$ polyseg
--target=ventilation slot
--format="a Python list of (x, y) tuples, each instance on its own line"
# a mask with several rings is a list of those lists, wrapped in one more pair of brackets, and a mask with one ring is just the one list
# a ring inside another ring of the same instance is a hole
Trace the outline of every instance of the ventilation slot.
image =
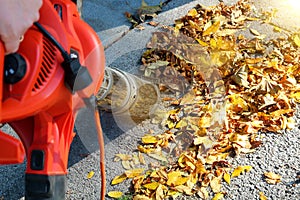
[(49, 79), (54, 69), (56, 50), (56, 48), (55, 47), (51, 45), (51, 43), (48, 39), (44, 38), (43, 41), (43, 50), (42, 65), (40, 69), (39, 70), (38, 76), (34, 85), (32, 89), (32, 92), (36, 93), (44, 87)]

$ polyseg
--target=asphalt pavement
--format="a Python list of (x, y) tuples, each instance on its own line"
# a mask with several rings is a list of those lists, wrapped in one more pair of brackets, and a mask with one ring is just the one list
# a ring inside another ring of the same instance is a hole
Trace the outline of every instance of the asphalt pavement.
[[(114, 67), (133, 74), (137, 72), (140, 66), (140, 58), (153, 32), (160, 30), (162, 26), (174, 24), (174, 20), (184, 15), (197, 4), (210, 5), (215, 5), (220, 2), (217, 0), (213, 0), (209, 1), (201, 0), (194, 1), (190, 0), (171, 0), (153, 20), (160, 24), (156, 27), (152, 26), (146, 23), (142, 23), (143, 30), (135, 28), (132, 29), (132, 25), (124, 15), (125, 12), (134, 13), (141, 5), (141, 0), (83, 0), (83, 9), (82, 16), (85, 21), (90, 24), (98, 34), (105, 48), (106, 66)], [(100, 187), (99, 153), (96, 141), (96, 135), (93, 127), (89, 126), (92, 116), (88, 111), (82, 111), (79, 115), (79, 122), (77, 124), (79, 133), (75, 138), (72, 144), (69, 156), (69, 173), (67, 177), (68, 181), (67, 199), (74, 200), (94, 200), (99, 199)], [(106, 191), (116, 190), (127, 191), (130, 185), (129, 181), (116, 186), (111, 186), (110, 182), (114, 177), (123, 173), (124, 169), (120, 163), (113, 162), (116, 153), (131, 154), (136, 147), (139, 140), (142, 136), (150, 130), (159, 131), (162, 129), (156, 124), (151, 124), (149, 119), (139, 124), (132, 124), (129, 128), (111, 114), (107, 113), (101, 113), (101, 121), (105, 142), (107, 185)], [(7, 200), (22, 199), (24, 195), (24, 176), (25, 164), (20, 165), (0, 166), (0, 200)], [(285, 3), (274, 1), (260, 1), (255, 3), (257, 9), (276, 7), (281, 17), (279, 21), (283, 26), (287, 26), (293, 28), (297, 25), (297, 18), (290, 15), (292, 11), (284, 8)], [(258, 181), (261, 186), (267, 188), (267, 186), (260, 182), (260, 177), (253, 178), (251, 174), (245, 177), (242, 183), (233, 183), (234, 190), (227, 189), (232, 193), (226, 199), (258, 199), (257, 195), (245, 194), (245, 191), (249, 193), (246, 187), (253, 184), (250, 179)], [(291, 137), (294, 143), (287, 146), (280, 146), (281, 150), (289, 147), (294, 148), (292, 156), (294, 159), (288, 162), (293, 162), (296, 168), (291, 174), (298, 170), (300, 165), (299, 152), (299, 133), (298, 128)], [(260, 162), (265, 161), (249, 157), (243, 157), (235, 163), (254, 163), (258, 166)], [(273, 186), (264, 193), (271, 193), (282, 192), (283, 186), (278, 186)], [(279, 199), (300, 199), (300, 194), (299, 192), (290, 196), (283, 194)], [(275, 143), (269, 142), (266, 151), (270, 148), (274, 148), (275, 152), (279, 151), (276, 147)], [(146, 1), (149, 5), (157, 5), (161, 2), (158, 0)], [(271, 170), (276, 161), (271, 165), (261, 166)], [(95, 172), (94, 176), (90, 178), (86, 177), (91, 171)], [(235, 0), (224, 0), (224, 3), (233, 4)], [(285, 141), (277, 136), (276, 136), (275, 141)], [(275, 196), (270, 195), (272, 199), (277, 199)], [(260, 27), (265, 30), (267, 27)], [(264, 154), (263, 150), (259, 155)], [(270, 155), (270, 159), (275, 156)], [(271, 137), (270, 140), (275, 139)]]

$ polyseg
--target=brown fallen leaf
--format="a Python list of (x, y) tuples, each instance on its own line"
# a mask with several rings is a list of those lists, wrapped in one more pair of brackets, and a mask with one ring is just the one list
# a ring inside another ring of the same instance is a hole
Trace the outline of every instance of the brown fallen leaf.
[(158, 26), (159, 24), (159, 23), (154, 21), (150, 21), (149, 23), (148, 21), (148, 24), (154, 27)]

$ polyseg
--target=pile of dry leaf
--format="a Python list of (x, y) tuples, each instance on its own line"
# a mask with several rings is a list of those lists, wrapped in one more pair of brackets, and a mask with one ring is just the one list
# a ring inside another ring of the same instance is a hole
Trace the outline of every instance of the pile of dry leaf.
[[(259, 14), (254, 14), (249, 3), (245, 0), (241, 0), (234, 5), (229, 6), (222, 3), (218, 5), (210, 7), (199, 5), (188, 12), (185, 16), (175, 21), (175, 27), (154, 34), (142, 59), (144, 75), (150, 78), (160, 80), (160, 90), (165, 93), (164, 101), (170, 106), (166, 118), (161, 124), (167, 129), (162, 134), (150, 133), (145, 135), (138, 146), (139, 153), (135, 155), (126, 155), (120, 154), (116, 156), (116, 161), (120, 161), (129, 168), (125, 173), (114, 178), (111, 184), (118, 184), (132, 177), (133, 191), (133, 199), (163, 199), (180, 195), (195, 195), (206, 200), (213, 192), (214, 199), (221, 199), (226, 193), (222, 189), (221, 184), (223, 180), (230, 184), (230, 179), (250, 170), (252, 166), (239, 166), (233, 169), (227, 158), (236, 155), (253, 152), (261, 143), (258, 132), (278, 132), (295, 127), (293, 116), (296, 103), (300, 101), (299, 67), (300, 43), (300, 35), (292, 32), (285, 32), (285, 36), (274, 39), (269, 39), (255, 30), (247, 28), (250, 22), (257, 21), (264, 23), (269, 23), (271, 14), (267, 12)], [(144, 154), (160, 161), (160, 165), (154, 165), (147, 171), (141, 168), (135, 169), (136, 164), (144, 164)], [(270, 173), (265, 174), (269, 182), (275, 184), (280, 182), (280, 176)], [(249, 30), (253, 37), (247, 37), (239, 33), (240, 30)], [(275, 31), (281, 31), (279, 27), (274, 26)], [(261, 194), (261, 199), (266, 198)], [(111, 193), (112, 197), (117, 193)]]

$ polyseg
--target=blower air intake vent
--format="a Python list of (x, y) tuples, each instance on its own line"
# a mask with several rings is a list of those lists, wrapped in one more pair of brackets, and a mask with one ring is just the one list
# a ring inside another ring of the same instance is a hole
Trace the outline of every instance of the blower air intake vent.
[(47, 38), (43, 38), (43, 50), (42, 65), (38, 74), (38, 76), (32, 90), (33, 93), (36, 93), (42, 89), (46, 84), (48, 80), (54, 69), (55, 63), (55, 61), (56, 49)]

